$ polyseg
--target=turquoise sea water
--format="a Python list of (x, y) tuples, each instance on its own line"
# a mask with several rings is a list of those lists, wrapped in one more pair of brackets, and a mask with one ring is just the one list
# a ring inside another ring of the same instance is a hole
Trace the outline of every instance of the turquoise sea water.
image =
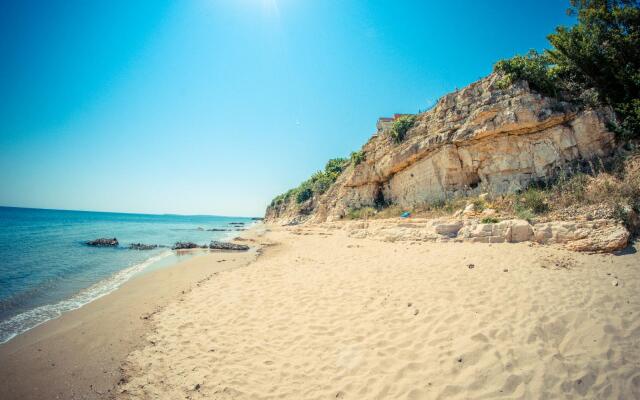
[[(229, 217), (131, 214), (76, 211), (67, 211), (0, 207), (0, 343), (6, 342), (16, 335), (111, 292), (133, 276), (157, 265), (167, 264), (175, 254), (169, 249), (176, 241), (188, 241), (203, 244), (237, 235), (238, 229), (249, 226), (253, 221), (249, 218), (235, 218)], [(99, 248), (87, 246), (84, 242), (102, 237), (116, 237), (120, 244), (117, 248)], [(158, 244), (166, 247), (145, 251), (127, 249), (130, 243)], [(208, 229), (230, 229), (230, 231), (208, 231)]]

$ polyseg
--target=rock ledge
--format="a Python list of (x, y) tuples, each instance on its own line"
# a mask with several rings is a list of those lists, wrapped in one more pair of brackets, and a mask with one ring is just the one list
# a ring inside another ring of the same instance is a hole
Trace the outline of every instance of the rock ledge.
[(631, 235), (629, 231), (617, 221), (606, 219), (587, 221), (557, 221), (532, 224), (525, 220), (513, 219), (492, 223), (483, 223), (476, 219), (452, 219), (441, 218), (429, 220), (418, 219), (402, 222), (391, 220), (378, 220), (341, 223), (326, 223), (320, 225), (344, 229), (351, 238), (371, 238), (389, 242), (404, 241), (417, 241), (491, 243), (515, 243), (528, 241), (541, 244), (557, 244), (574, 251), (595, 252), (614, 252), (627, 246)]
[(209, 246), (210, 249), (223, 250), (241, 251), (245, 251), (249, 250), (249, 246), (245, 245), (237, 244), (233, 243), (216, 241), (212, 241)]
[(114, 238), (100, 238), (90, 241), (85, 242), (88, 246), (101, 247), (114, 247), (119, 245), (118, 239)]

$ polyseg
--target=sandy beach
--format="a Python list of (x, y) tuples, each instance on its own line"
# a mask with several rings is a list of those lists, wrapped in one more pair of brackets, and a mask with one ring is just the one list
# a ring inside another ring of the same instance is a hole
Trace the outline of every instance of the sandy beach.
[(313, 227), (270, 227), (246, 233), (244, 242), (260, 249), (259, 253), (205, 253), (168, 268), (154, 271), (134, 279), (110, 295), (23, 334), (0, 348), (1, 399), (101, 398), (136, 399), (349, 399), (615, 398), (627, 399), (640, 397), (640, 256), (633, 247), (618, 255), (593, 255), (526, 243), (506, 244), (395, 242), (349, 238), (342, 229)]
[(128, 355), (125, 366), (126, 382), (118, 388), (120, 399), (342, 399), (608, 398), (627, 399), (640, 397), (640, 258), (633, 247), (623, 255), (589, 255), (552, 247), (527, 244), (394, 243), (348, 238), (340, 229), (308, 228), (275, 228), (265, 236), (274, 244), (249, 267), (222, 272), (151, 317), (153, 328), (144, 346)]
[(640, 400), (640, 0), (503, 2), (205, 0), (197, 1), (79, 1), (3, 2), (0, 83), (5, 100), (0, 110), (0, 295), (0, 400), (583, 400)]
[(256, 257), (255, 251), (243, 254), (199, 251), (188, 255), (179, 264), (145, 273), (132, 279), (110, 294), (26, 332), (0, 346), (0, 399), (95, 399), (112, 398), (122, 377), (121, 363), (128, 353), (145, 344), (145, 337), (151, 328), (150, 317), (163, 307), (173, 301), (178, 301), (182, 295), (197, 287), (219, 271), (245, 266)]

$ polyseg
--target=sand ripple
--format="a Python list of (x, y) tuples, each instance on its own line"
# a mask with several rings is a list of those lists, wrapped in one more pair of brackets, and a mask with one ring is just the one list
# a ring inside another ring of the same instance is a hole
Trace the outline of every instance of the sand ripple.
[(640, 257), (636, 254), (623, 256), (578, 254), (552, 248), (522, 244), (492, 244), (438, 243), (398, 244), (347, 238), (341, 232), (309, 230), (305, 236), (285, 231), (268, 233), (269, 239), (280, 242), (249, 267), (218, 274), (155, 316), (156, 331), (148, 337), (149, 345), (130, 355), (126, 369), (131, 378), (121, 388), (121, 398), (159, 399), (441, 399), (640, 398)]

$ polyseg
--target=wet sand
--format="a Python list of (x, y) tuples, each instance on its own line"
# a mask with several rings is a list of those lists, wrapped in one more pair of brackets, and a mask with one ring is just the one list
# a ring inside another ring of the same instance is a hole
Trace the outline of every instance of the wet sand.
[(112, 398), (114, 392), (122, 378), (121, 363), (129, 353), (137, 347), (144, 345), (145, 337), (151, 326), (149, 318), (168, 303), (176, 301), (211, 277), (214, 273), (247, 265), (256, 257), (256, 253), (232, 253), (199, 251), (174, 265), (146, 273), (135, 277), (110, 294), (26, 332), (0, 346), (0, 399), (97, 399)]

